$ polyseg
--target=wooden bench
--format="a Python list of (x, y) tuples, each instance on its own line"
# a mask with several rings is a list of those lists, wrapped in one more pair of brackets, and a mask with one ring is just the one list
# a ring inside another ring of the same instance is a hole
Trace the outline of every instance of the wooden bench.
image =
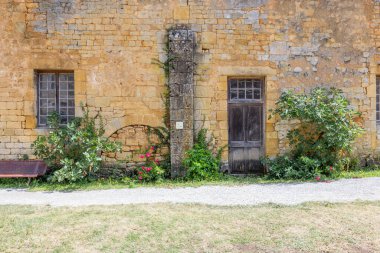
[(1, 160), (0, 163), (0, 178), (29, 178), (29, 180), (45, 174), (47, 170), (47, 166), (43, 161), (39, 160), (29, 160), (25, 161), (11, 160)]

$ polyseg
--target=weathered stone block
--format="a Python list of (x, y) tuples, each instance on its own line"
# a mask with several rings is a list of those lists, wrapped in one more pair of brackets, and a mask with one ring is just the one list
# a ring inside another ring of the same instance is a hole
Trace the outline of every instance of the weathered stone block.
[(202, 44), (208, 44), (212, 45), (216, 44), (217, 40), (217, 37), (215, 32), (202, 32), (202, 36), (201, 38)]
[(173, 14), (173, 18), (179, 20), (186, 20), (190, 18), (190, 11), (189, 6), (179, 6), (175, 8), (174, 7)]
[(37, 120), (35, 116), (25, 116), (25, 128), (28, 129), (33, 129), (37, 127)]

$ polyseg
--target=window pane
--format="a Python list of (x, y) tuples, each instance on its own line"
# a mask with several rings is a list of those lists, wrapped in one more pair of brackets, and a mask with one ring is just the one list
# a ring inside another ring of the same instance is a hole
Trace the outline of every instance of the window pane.
[(68, 105), (67, 101), (65, 100), (60, 100), (60, 107), (67, 107)]
[(49, 108), (48, 110), (48, 114), (51, 115), (52, 113), (56, 112), (56, 108)]
[(47, 74), (48, 76), (48, 81), (55, 82), (56, 82), (55, 74), (53, 73)]
[(47, 82), (48, 80), (48, 74), (40, 74), (39, 77), (39, 81), (42, 82)]
[(237, 99), (238, 97), (237, 93), (238, 95), (237, 90), (231, 90), (230, 93), (231, 91), (230, 98), (233, 99)]
[(55, 82), (49, 82), (49, 89), (54, 90), (56, 90), (56, 86)]
[(67, 124), (70, 120), (74, 118), (75, 114), (74, 92), (74, 77), (73, 73), (61, 73), (59, 79), (60, 79), (59, 88), (59, 111), (61, 118), (61, 124)]
[(239, 99), (245, 99), (245, 90), (243, 89), (244, 90), (239, 90)]
[(68, 86), (67, 82), (60, 82), (60, 90), (67, 90), (68, 88)]
[(42, 126), (46, 125), (47, 123), (47, 117), (45, 116), (41, 116), (40, 114), (39, 121), (39, 125)]
[(59, 94), (60, 92), (60, 98), (62, 98), (66, 99), (68, 95), (67, 92), (68, 91), (64, 91), (60, 90)]
[(40, 98), (48, 98), (49, 96), (48, 97), (49, 93), (48, 91), (41, 90), (40, 93)]
[(62, 81), (68, 81), (67, 74), (61, 74), (59, 75), (59, 79), (60, 83)]
[(261, 85), (262, 81), (260, 80), (254, 80), (254, 88), (260, 88), (261, 90), (262, 86)]
[(238, 88), (239, 87), (241, 89), (245, 89), (245, 80), (239, 80)]
[(231, 88), (237, 88), (237, 80), (231, 80)]
[(49, 89), (48, 94), (48, 98), (52, 99), (53, 97), (55, 100), (56, 95), (56, 91), (55, 88), (53, 89)]
[(38, 99), (39, 117), (38, 122), (39, 126), (46, 126), (47, 122), (47, 116), (54, 112), (56, 109), (56, 78), (54, 73), (39, 73), (38, 76)]
[(75, 113), (75, 109), (73, 108), (69, 108), (68, 111), (68, 115), (74, 115)]
[(74, 90), (74, 83), (73, 82), (69, 82), (68, 85), (68, 89), (70, 90)]
[(261, 99), (261, 96), (260, 89), (254, 89), (254, 99)]
[(246, 99), (253, 99), (253, 91), (254, 90), (250, 89), (246, 91)]
[(48, 111), (47, 108), (40, 108), (40, 113), (39, 111), (40, 115), (46, 115), (44, 116), (48, 115)]
[(59, 114), (62, 115), (67, 115), (67, 108), (63, 108), (61, 107), (59, 111)]
[(40, 85), (40, 90), (48, 90), (48, 86), (47, 82), (41, 82)]
[(48, 106), (48, 100), (46, 99), (40, 99), (40, 106), (38, 107), (43, 108)]
[(48, 107), (50, 108), (54, 108), (55, 110), (56, 106), (56, 103), (55, 99), (49, 99), (48, 102)]

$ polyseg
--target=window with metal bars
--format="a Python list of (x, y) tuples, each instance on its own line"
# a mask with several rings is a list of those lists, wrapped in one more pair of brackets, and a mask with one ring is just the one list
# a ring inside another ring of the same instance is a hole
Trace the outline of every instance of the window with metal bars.
[(232, 102), (237, 101), (235, 102), (254, 101), (252, 102), (258, 101), (256, 102), (262, 101), (263, 97), (263, 80), (261, 79), (230, 79), (229, 82), (229, 101)]
[(37, 83), (37, 92), (38, 96), (37, 101), (38, 115), (37, 115), (39, 127), (47, 127), (47, 120), (48, 116), (57, 111), (60, 117), (60, 122), (63, 126), (75, 117), (74, 80), (74, 72), (45, 72), (41, 71), (36, 73)]

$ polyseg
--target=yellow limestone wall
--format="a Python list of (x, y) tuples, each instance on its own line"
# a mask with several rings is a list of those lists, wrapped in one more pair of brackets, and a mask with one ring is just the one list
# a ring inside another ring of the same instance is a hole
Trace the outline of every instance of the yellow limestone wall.
[[(357, 143), (358, 152), (373, 153), (380, 147), (378, 139), (375, 114), (376, 106), (376, 74), (380, 74), (379, 68), (380, 26), (380, 1), (374, 0), (176, 0), (0, 0), (0, 159), (15, 159), (20, 155), (33, 153), (29, 146), (37, 136), (48, 131), (36, 128), (36, 85), (33, 78), (35, 70), (73, 70), (75, 74), (75, 99), (78, 106), (76, 113), (80, 114), (80, 102), (86, 104), (93, 113), (101, 112), (106, 122), (107, 134), (115, 136), (115, 132), (129, 132), (119, 136), (129, 136), (133, 143), (122, 140), (125, 146), (123, 155), (132, 155), (131, 150), (144, 145), (144, 138), (140, 131), (143, 125), (161, 126), (164, 107), (161, 95), (164, 91), (165, 77), (162, 69), (152, 63), (154, 59), (165, 60), (166, 30), (176, 24), (189, 24), (196, 33), (197, 41), (195, 103), (196, 128), (206, 127), (214, 134), (218, 145), (222, 146), (228, 143), (227, 118), (227, 78), (234, 76), (264, 77), (266, 81), (266, 110), (272, 109), (282, 89), (292, 88), (301, 93), (319, 85), (338, 87), (342, 89), (355, 107), (363, 113), (365, 133)], [(286, 144), (285, 135), (290, 123), (266, 120), (266, 154), (274, 155), (285, 150)], [(137, 130), (131, 130), (131, 126), (138, 126)], [(141, 137), (131, 136), (136, 132)], [(227, 159), (226, 151), (223, 159)]]

